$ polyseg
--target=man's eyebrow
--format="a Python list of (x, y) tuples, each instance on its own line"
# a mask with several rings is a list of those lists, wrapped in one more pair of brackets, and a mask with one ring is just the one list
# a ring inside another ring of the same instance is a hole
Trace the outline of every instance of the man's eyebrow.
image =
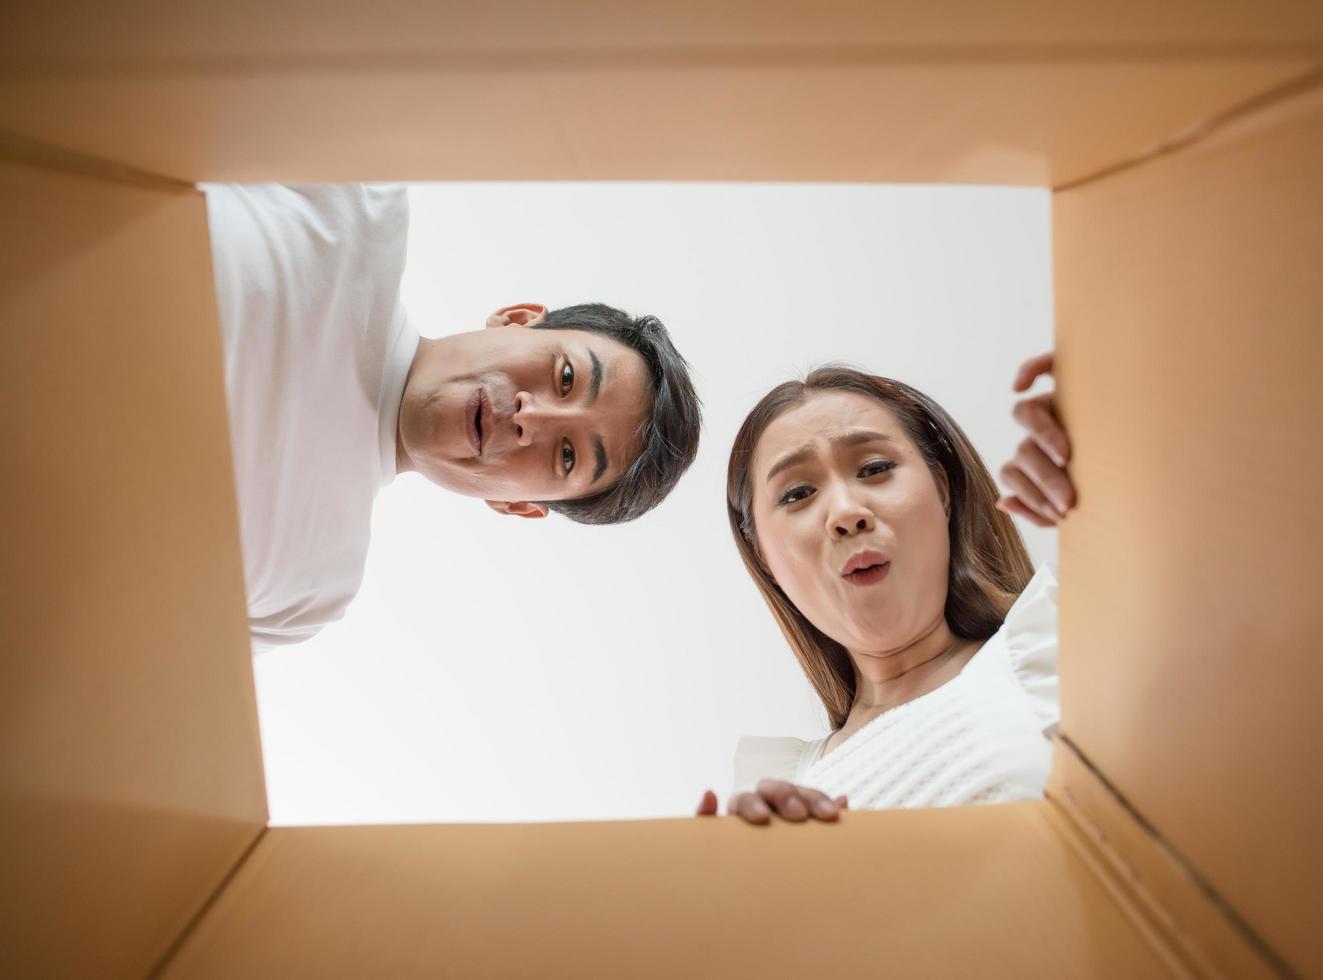
[(587, 401), (590, 406), (596, 401), (601, 389), (603, 374), (603, 365), (593, 350), (588, 347), (588, 353), (591, 363), (591, 374)]
[(607, 467), (607, 456), (602, 438), (599, 434), (593, 434), (592, 440), (595, 458), (595, 466), (590, 485), (594, 484), (601, 478)]
[[(765, 480), (769, 482), (780, 472), (804, 462), (814, 454), (811, 445), (805, 445), (784, 456), (770, 468)], [(888, 435), (872, 430), (855, 430), (831, 438), (832, 444), (851, 446), (876, 441), (892, 441)]]

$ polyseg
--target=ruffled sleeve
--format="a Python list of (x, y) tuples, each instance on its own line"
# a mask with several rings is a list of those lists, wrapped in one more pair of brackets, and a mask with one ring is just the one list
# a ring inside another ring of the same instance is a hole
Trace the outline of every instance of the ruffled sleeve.
[(1028, 699), (1045, 732), (1058, 723), (1060, 716), (1058, 666), (1057, 578), (1051, 564), (1043, 563), (1007, 615), (1002, 628), (1012, 672)]
[(738, 742), (734, 759), (734, 779), (732, 793), (749, 792), (763, 779), (775, 779), (795, 781), (800, 761), (808, 744), (803, 740), (791, 737), (743, 736)]

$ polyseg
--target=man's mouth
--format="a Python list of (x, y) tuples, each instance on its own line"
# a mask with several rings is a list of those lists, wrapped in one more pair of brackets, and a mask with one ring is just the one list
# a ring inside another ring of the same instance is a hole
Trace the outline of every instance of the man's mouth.
[(870, 585), (882, 580), (889, 571), (890, 561), (876, 551), (861, 551), (852, 556), (842, 569), (841, 576), (853, 584), (863, 586)]
[(484, 389), (478, 387), (471, 395), (466, 404), (466, 419), (468, 439), (476, 455), (481, 455), (483, 447), (491, 427), (491, 411), (490, 402)]

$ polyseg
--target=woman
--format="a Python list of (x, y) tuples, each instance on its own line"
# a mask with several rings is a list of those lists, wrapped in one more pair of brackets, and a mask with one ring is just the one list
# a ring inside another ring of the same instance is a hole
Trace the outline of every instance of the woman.
[[(907, 385), (844, 368), (825, 368), (774, 389), (750, 412), (735, 441), (728, 470), (728, 515), (740, 554), (828, 713), (832, 734), (813, 742), (782, 738), (742, 739), (736, 758), (737, 783), (755, 787), (732, 798), (729, 811), (761, 824), (775, 813), (789, 820), (833, 819), (848, 800), (858, 807), (913, 807), (1039, 798), (1051, 763), (1046, 734), (1057, 718), (1055, 577), (1047, 566), (1034, 573), (1009, 511), (1051, 524), (1074, 501), (1061, 471), (1068, 450), (1048, 401), (1016, 413), (1034, 432), (1002, 474), (1017, 496), (999, 501), (995, 484), (962, 430), (938, 404)], [(1050, 359), (1035, 359), (1017, 388), (1050, 369)], [(706, 795), (699, 813), (715, 813), (715, 796)]]

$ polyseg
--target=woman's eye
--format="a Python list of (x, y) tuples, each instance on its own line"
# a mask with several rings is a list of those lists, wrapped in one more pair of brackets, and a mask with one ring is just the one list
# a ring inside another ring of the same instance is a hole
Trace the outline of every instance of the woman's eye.
[(863, 465), (860, 469), (858, 474), (860, 478), (865, 478), (878, 475), (891, 470), (895, 468), (897, 464), (893, 461), (889, 460), (874, 460)]
[(781, 506), (787, 506), (805, 500), (815, 492), (813, 488), (801, 485), (789, 489), (779, 498), (778, 503)]
[(576, 459), (575, 452), (571, 444), (567, 442), (562, 445), (562, 461), (563, 471), (565, 475), (569, 475), (572, 471), (574, 467)]
[(574, 377), (574, 370), (572, 365), (568, 360), (563, 363), (560, 373), (560, 388), (562, 396), (567, 395), (573, 387)]

